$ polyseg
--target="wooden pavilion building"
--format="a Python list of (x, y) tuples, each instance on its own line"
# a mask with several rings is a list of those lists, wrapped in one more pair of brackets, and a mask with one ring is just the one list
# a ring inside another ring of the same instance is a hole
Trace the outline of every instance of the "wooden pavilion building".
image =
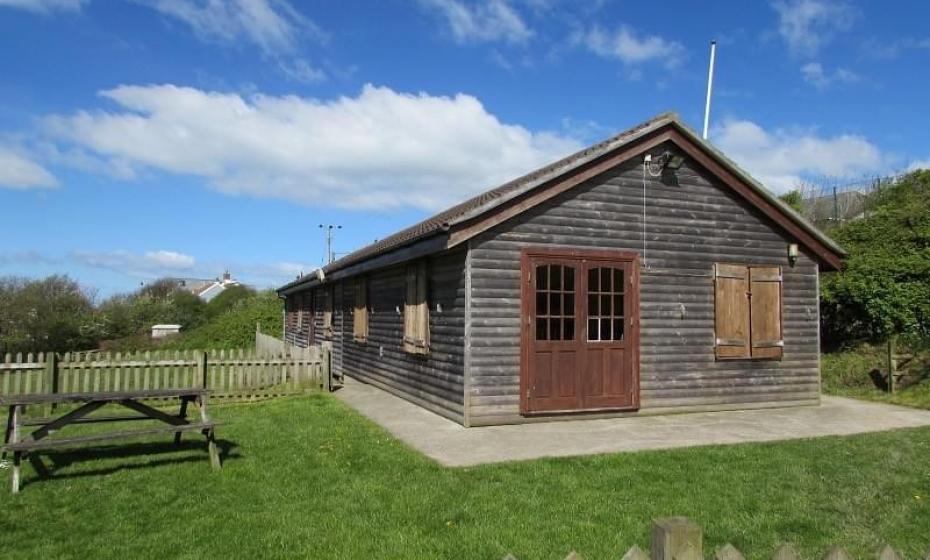
[(467, 426), (513, 423), (580, 415), (631, 415), (817, 404), (820, 399), (818, 273), (839, 268), (844, 251), (671, 114), (663, 114), (616, 136), (475, 197), (349, 255), (278, 289), (285, 302), (285, 338), (299, 347), (330, 340), (335, 371), (377, 386)]

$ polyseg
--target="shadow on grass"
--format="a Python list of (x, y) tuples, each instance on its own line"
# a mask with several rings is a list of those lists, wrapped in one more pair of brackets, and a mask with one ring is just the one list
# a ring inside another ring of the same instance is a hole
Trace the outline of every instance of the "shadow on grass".
[[(37, 476), (26, 478), (23, 482), (24, 487), (38, 482), (109, 475), (120, 471), (155, 468), (166, 465), (202, 462), (209, 464), (209, 457), (205, 442), (189, 440), (176, 444), (172, 442), (152, 442), (86, 447), (78, 449), (37, 453), (30, 453), (27, 458), (33, 467)], [(70, 473), (56, 474), (57, 470), (84, 462), (113, 459), (137, 458), (143, 456), (152, 458), (141, 463), (120, 464)], [(228, 461), (240, 459), (244, 456), (234, 450), (238, 447), (234, 442), (218, 438), (216, 441), (222, 466)], [(177, 456), (166, 456), (184, 453), (188, 454)], [(49, 467), (43, 457), (51, 463)]]

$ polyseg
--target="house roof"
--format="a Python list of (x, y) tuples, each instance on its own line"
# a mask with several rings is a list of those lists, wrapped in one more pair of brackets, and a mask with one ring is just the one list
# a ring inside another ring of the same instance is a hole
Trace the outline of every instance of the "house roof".
[[(324, 276), (439, 234), (447, 234), (466, 224), (494, 212), (513, 200), (612, 154), (652, 137), (663, 131), (677, 132), (676, 138), (683, 138), (689, 141), (746, 186), (755, 196), (746, 196), (753, 205), (768, 204), (795, 229), (806, 233), (806, 239), (820, 245), (815, 253), (827, 256), (823, 259), (830, 268), (837, 268), (845, 253), (841, 247), (779, 199), (722, 153), (684, 124), (676, 113), (663, 113), (632, 128), (511, 181), (487, 191), (349, 254), (323, 267)], [(278, 292), (289, 292), (305, 284), (309, 286), (320, 282), (318, 275), (308, 274), (279, 288)], [(451, 247), (480, 232), (458, 236)]]

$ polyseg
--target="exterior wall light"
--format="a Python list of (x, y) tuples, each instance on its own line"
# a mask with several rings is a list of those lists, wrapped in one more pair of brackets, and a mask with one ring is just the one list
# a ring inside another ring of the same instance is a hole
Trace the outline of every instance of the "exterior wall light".
[(659, 163), (662, 168), (672, 170), (677, 170), (684, 164), (684, 157), (678, 154), (675, 154), (670, 151), (666, 151), (657, 158)]
[(799, 249), (798, 244), (794, 243), (789, 243), (787, 248), (788, 254), (788, 258), (789, 262), (792, 266), (795, 265), (799, 257)]
[(684, 162), (684, 157), (680, 155), (676, 154), (671, 154), (667, 161), (665, 165), (666, 169), (676, 170), (680, 169)]

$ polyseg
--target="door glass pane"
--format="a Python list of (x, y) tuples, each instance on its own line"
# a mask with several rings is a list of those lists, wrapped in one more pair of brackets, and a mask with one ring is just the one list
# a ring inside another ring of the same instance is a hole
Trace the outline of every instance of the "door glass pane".
[(563, 315), (570, 316), (574, 315), (574, 293), (565, 293), (563, 303)]
[(599, 284), (598, 280), (599, 276), (598, 273), (598, 269), (594, 268), (589, 269), (588, 278), (588, 292), (595, 292), (599, 291)]
[(598, 310), (598, 299), (597, 295), (588, 295), (588, 316), (595, 316), (599, 315)]
[(542, 341), (547, 340), (547, 320), (543, 318), (536, 318), (536, 340), (540, 340)]
[(612, 340), (611, 333), (611, 319), (606, 317), (600, 319), (601, 327), (600, 325), (601, 340)]
[(614, 275), (614, 284), (613, 291), (615, 292), (622, 293), (624, 289), (624, 275), (623, 270), (616, 269)]
[(556, 318), (551, 318), (549, 321), (549, 328), (550, 340), (561, 340), (560, 319)]
[(601, 272), (601, 276), (600, 291), (609, 291), (611, 286), (611, 273), (613, 269), (608, 267), (600, 268)]
[(611, 295), (601, 295), (601, 299), (600, 308), (601, 315), (608, 316), (611, 314)]
[(548, 301), (545, 292), (537, 292), (536, 297), (536, 311), (537, 315), (548, 315)]
[(561, 281), (562, 275), (562, 267), (559, 265), (551, 265), (550, 270), (550, 290), (560, 290), (562, 285)]
[(614, 315), (624, 316), (623, 300), (623, 296), (618, 294), (613, 296), (614, 298), (614, 304), (613, 311)]
[(551, 315), (561, 315), (561, 293), (549, 293), (550, 300), (550, 304), (549, 306)]
[(613, 340), (622, 340), (624, 333), (624, 322), (622, 318), (620, 319), (614, 319), (613, 324)]
[(548, 277), (549, 267), (546, 265), (540, 265), (536, 267), (537, 287), (538, 290), (544, 290), (548, 289)]
[(575, 336), (574, 331), (574, 318), (566, 318), (563, 322), (564, 331), (563, 336), (563, 340), (574, 340)]
[(599, 323), (597, 319), (588, 319), (588, 341), (599, 341), (598, 329)]
[(568, 292), (574, 291), (574, 267), (565, 266), (564, 269), (564, 290)]

